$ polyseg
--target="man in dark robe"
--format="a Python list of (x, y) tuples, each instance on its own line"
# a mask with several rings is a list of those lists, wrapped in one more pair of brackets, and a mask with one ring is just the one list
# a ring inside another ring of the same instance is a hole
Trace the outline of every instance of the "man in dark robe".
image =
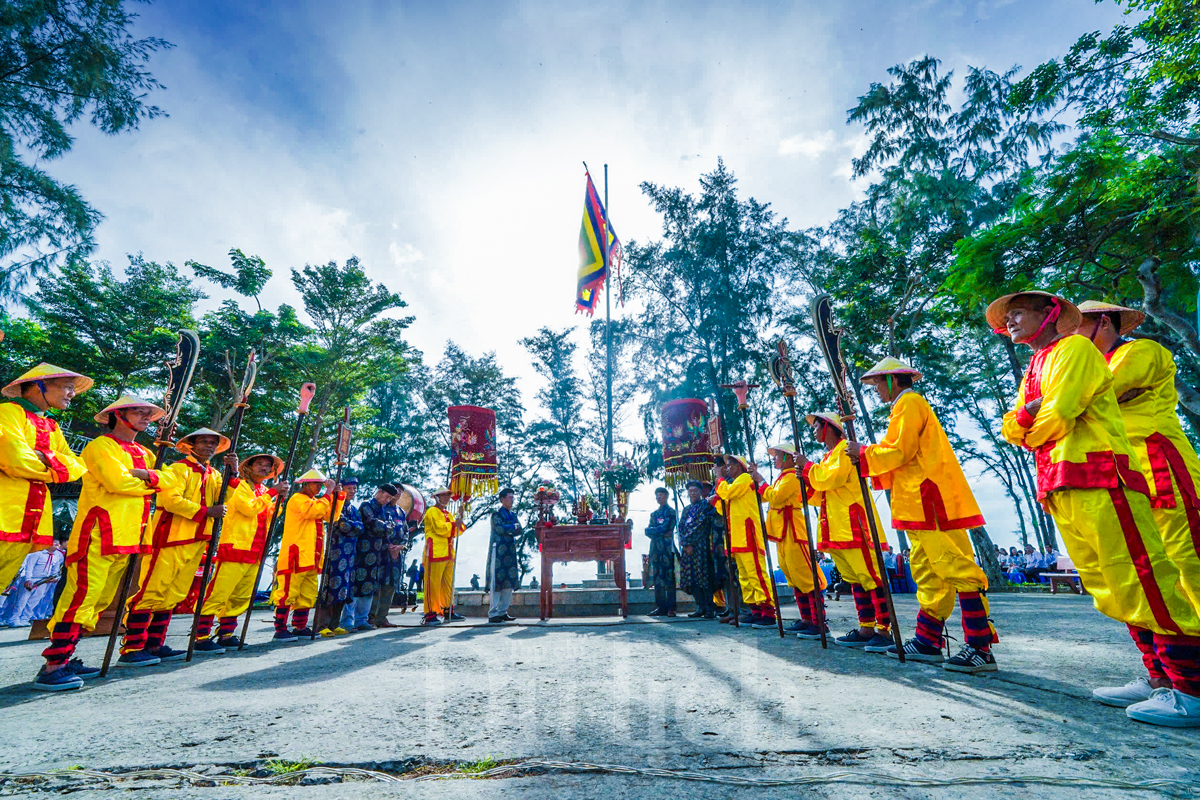
[(675, 510), (667, 505), (668, 493), (665, 488), (658, 488), (654, 493), (659, 506), (651, 514), (649, 524), (644, 532), (651, 540), (649, 557), (651, 576), (655, 589), (655, 597), (656, 607), (650, 616), (676, 617), (676, 581), (675, 564), (676, 552), (674, 539), (677, 517)]
[(712, 506), (707, 501), (700, 481), (689, 481), (687, 485), (689, 504), (681, 513), (679, 523), (680, 565), (680, 587), (695, 598), (698, 610), (688, 616), (692, 618), (716, 619), (714, 594), (720, 587), (717, 580), (714, 545), (714, 539), (724, 535), (719, 526), (720, 520)]
[(373, 497), (358, 507), (363, 529), (359, 537), (353, 580), (354, 629), (363, 631), (373, 629), (371, 613), (375, 597), (383, 587), (384, 572), (388, 559), (386, 551), (387, 538), (390, 532), (382, 511), (396, 493), (396, 487), (391, 483), (380, 485)]
[(329, 542), (329, 552), (325, 562), (328, 572), (324, 577), (323, 591), (316, 624), (320, 636), (327, 637), (348, 633), (340, 624), (344, 609), (351, 596), (354, 568), (359, 536), (362, 532), (362, 525), (358, 510), (351, 502), (357, 490), (358, 478), (348, 477), (342, 481), (345, 499), (337, 519), (330, 527)]
[(514, 591), (519, 585), (519, 566), (517, 556), (517, 540), (523, 529), (512, 507), (515, 499), (512, 488), (504, 488), (499, 493), (500, 507), (491, 516), (491, 528), (488, 583), (490, 587), (491, 601), (488, 617), (489, 623), (497, 624), (517, 619), (508, 614)]

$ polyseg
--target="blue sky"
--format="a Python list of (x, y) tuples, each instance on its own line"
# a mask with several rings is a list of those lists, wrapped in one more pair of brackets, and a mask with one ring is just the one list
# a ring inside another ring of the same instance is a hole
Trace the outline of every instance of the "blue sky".
[[(152, 71), (167, 88), (153, 99), (171, 115), (116, 138), (80, 128), (74, 151), (51, 168), (76, 185), (107, 218), (99, 231), (99, 257), (120, 265), (134, 251), (154, 260), (225, 265), (231, 247), (262, 256), (275, 271), (264, 301), (296, 303), (287, 268), (358, 255), (374, 277), (402, 293), (416, 319), (410, 338), (434, 363), (450, 337), (472, 352), (495, 349), (530, 399), (537, 385), (518, 340), (542, 326), (580, 325), (572, 304), (585, 159), (597, 174), (610, 163), (610, 215), (624, 239), (657, 238), (660, 226), (637, 186), (644, 180), (696, 190), (698, 177), (722, 157), (738, 177), (743, 194), (769, 203), (797, 227), (827, 222), (861, 190), (849, 181), (849, 159), (863, 148), (862, 131), (846, 124), (846, 111), (889, 66), (931, 53), (948, 69), (1029, 67), (1060, 54), (1084, 31), (1108, 29), (1123, 17), (1118, 6), (1081, 0), (963, 2), (629, 3), (238, 2), (173, 0), (140, 8), (139, 33), (165, 38), (176, 47), (153, 58)], [(981, 492), (997, 541), (1009, 544), (1016, 520), (994, 483)]]

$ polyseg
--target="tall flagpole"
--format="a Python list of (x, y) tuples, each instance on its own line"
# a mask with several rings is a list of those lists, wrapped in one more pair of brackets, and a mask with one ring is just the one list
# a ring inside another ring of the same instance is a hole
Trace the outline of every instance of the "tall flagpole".
[(609, 262), (609, 230), (608, 165), (604, 164), (604, 208), (605, 214), (603, 238), (601, 245), (605, 268), (606, 322), (606, 390), (607, 412), (606, 457), (611, 459), (614, 455), (612, 383), (612, 348), (610, 291), (612, 276), (610, 272), (611, 266)]

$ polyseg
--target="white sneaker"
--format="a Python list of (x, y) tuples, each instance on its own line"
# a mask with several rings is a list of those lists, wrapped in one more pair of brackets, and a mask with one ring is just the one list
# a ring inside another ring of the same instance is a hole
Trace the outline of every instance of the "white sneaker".
[(1148, 679), (1143, 676), (1131, 681), (1120, 687), (1100, 687), (1093, 690), (1092, 699), (1105, 705), (1124, 708), (1136, 703), (1142, 702), (1150, 699), (1154, 690), (1150, 685)]
[(1200, 697), (1183, 694), (1175, 689), (1155, 689), (1150, 699), (1130, 706), (1126, 710), (1127, 716), (1138, 721), (1156, 725), (1180, 728), (1200, 727)]

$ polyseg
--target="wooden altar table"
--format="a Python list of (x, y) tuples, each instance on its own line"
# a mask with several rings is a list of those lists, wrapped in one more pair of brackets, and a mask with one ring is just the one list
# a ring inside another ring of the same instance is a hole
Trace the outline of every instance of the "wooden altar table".
[(539, 523), (537, 529), (541, 566), (541, 583), (539, 588), (540, 616), (543, 621), (553, 616), (553, 562), (613, 561), (615, 565), (614, 576), (619, 593), (621, 617), (628, 618), (628, 590), (626, 577), (625, 554), (632, 537), (632, 520), (617, 524), (589, 525), (561, 525), (549, 526)]

